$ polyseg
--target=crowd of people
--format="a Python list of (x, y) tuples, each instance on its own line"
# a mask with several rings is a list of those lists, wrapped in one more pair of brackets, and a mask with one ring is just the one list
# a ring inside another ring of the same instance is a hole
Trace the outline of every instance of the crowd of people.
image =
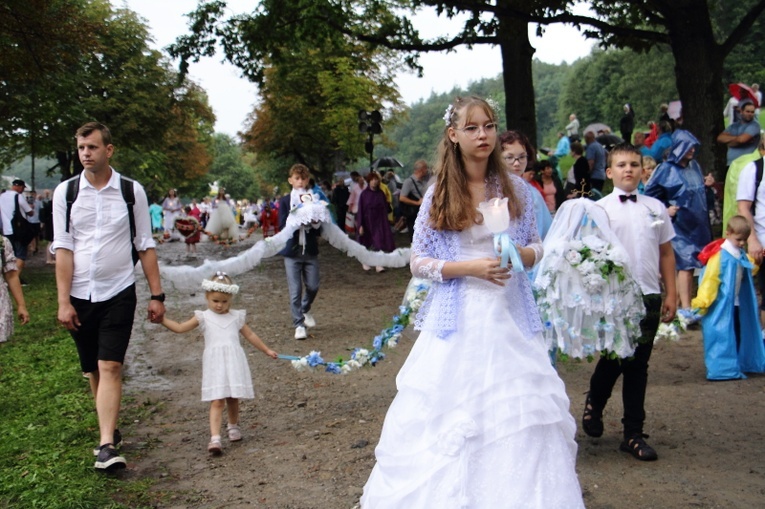
[[(656, 133), (635, 132), (635, 112), (628, 103), (619, 130), (626, 141), (611, 144), (607, 133), (586, 132), (579, 138), (579, 120), (572, 114), (555, 150), (539, 155), (525, 134), (515, 129), (499, 133), (496, 110), (481, 97), (458, 97), (447, 108), (433, 173), (425, 160), (415, 162), (411, 176), (402, 181), (394, 172), (351, 172), (349, 181), (314, 183), (308, 167), (295, 163), (285, 175), (291, 190), (274, 200), (233, 202), (221, 187), (215, 197), (184, 203), (173, 188), (151, 206), (141, 183), (122, 178), (109, 163), (114, 149), (108, 127), (97, 123), (84, 124), (77, 132), (78, 151), (84, 170), (81, 178), (58, 185), (47, 219), (45, 195), (30, 204), (20, 198), (26, 183), (17, 179), (0, 198), (5, 283), (0, 290), (0, 342), (12, 333), (12, 295), (21, 324), (29, 320), (19, 276), (30, 244), (22, 242), (10, 219), (15, 211), (52, 226), (59, 303), (58, 320), (72, 335), (83, 371), (89, 378), (98, 414), (100, 442), (94, 453), (96, 470), (111, 471), (127, 466), (117, 448), (122, 438), (117, 426), (121, 398), (122, 368), (137, 305), (134, 264), (140, 262), (149, 288), (148, 319), (180, 334), (199, 327), (205, 335), (202, 399), (210, 402), (210, 454), (221, 454), (224, 408), (229, 441), (242, 440), (238, 399), (252, 397), (252, 383), (239, 335), (272, 359), (278, 356), (246, 324), (246, 311), (231, 309), (232, 299), (239, 289), (230, 276), (219, 272), (203, 282), (208, 307), (182, 323), (167, 318), (156, 252), (158, 242), (180, 235), (192, 249), (203, 235), (229, 243), (259, 228), (266, 239), (285, 229), (290, 211), (323, 200), (332, 211), (332, 221), (371, 251), (392, 252), (396, 247), (396, 233), (408, 234), (411, 242), (410, 272), (433, 283), (414, 323), (421, 332), (397, 378), (398, 393), (389, 408), (375, 453), (377, 461), (363, 490), (361, 508), (448, 506), (457, 499), (464, 508), (514, 507), (569, 508), (584, 507), (576, 470), (576, 427), (564, 386), (550, 358), (532, 286), (533, 271), (544, 255), (543, 242), (565, 200), (595, 200), (609, 218), (608, 227), (629, 258), (624, 265), (640, 290), (645, 310), (632, 357), (600, 356), (592, 375), (580, 423), (583, 431), (594, 438), (603, 435), (603, 412), (620, 375), (624, 406), (622, 451), (643, 462), (659, 459), (644, 432), (648, 366), (658, 325), (675, 321), (676, 315), (702, 321), (708, 379), (743, 379), (748, 372), (765, 373), (765, 348), (756, 293), (765, 294), (765, 278), (753, 279), (765, 253), (765, 188), (761, 185), (765, 144), (756, 124), (754, 102), (739, 101), (740, 116), (717, 139), (729, 147), (729, 175), (736, 173), (736, 213), (724, 221), (725, 238), (713, 242), (711, 212), (715, 199), (715, 183), (695, 159), (699, 140), (669, 119), (659, 119)], [(323, 222), (306, 222), (296, 229), (282, 250), (295, 340), (304, 340), (317, 320), (311, 311), (320, 287), (319, 250)], [(497, 235), (506, 235), (514, 255), (508, 264), (497, 253)], [(506, 220), (498, 232), (483, 214), (493, 205)], [(575, 162), (565, 175), (555, 159), (570, 153)], [(113, 214), (96, 214), (93, 203), (107, 201)]]

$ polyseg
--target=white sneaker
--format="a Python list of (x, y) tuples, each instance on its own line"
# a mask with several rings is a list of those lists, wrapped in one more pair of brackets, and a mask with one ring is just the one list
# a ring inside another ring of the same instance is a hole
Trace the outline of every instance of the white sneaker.
[(316, 322), (314, 318), (310, 313), (306, 312), (305, 314), (304, 312), (304, 323), (305, 327), (311, 328), (316, 326)]
[(307, 335), (306, 328), (302, 326), (298, 326), (295, 330), (295, 336), (294, 334), (295, 339), (299, 340), (303, 340), (307, 339)]

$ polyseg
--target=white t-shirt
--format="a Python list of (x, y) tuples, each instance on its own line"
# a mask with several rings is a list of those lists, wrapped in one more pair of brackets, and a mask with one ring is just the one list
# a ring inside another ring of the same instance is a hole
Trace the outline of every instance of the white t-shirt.
[(765, 189), (761, 182), (755, 193), (755, 187), (756, 167), (754, 162), (749, 162), (743, 169), (739, 175), (736, 196), (737, 201), (745, 200), (755, 202), (757, 205), (755, 209), (754, 222), (754, 228), (758, 239), (761, 243), (765, 243)]
[(670, 241), (675, 237), (675, 232), (666, 208), (660, 200), (633, 192), (638, 197), (636, 202), (629, 201), (621, 202), (619, 195), (627, 194), (615, 187), (613, 192), (596, 202), (605, 209), (609, 218), (609, 225), (624, 247), (630, 259), (629, 268), (643, 295), (661, 294), (660, 277), (660, 245)]

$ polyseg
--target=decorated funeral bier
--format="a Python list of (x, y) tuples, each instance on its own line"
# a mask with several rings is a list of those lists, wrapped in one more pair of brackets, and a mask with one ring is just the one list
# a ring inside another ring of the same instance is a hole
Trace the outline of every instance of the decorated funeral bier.
[(625, 358), (632, 355), (640, 337), (639, 323), (645, 315), (640, 288), (631, 276), (628, 265), (628, 255), (610, 228), (607, 214), (597, 203), (585, 198), (565, 201), (557, 213), (544, 242), (544, 256), (535, 273), (534, 288), (544, 325), (544, 335), (549, 347), (575, 358), (590, 358), (600, 351), (614, 357)]

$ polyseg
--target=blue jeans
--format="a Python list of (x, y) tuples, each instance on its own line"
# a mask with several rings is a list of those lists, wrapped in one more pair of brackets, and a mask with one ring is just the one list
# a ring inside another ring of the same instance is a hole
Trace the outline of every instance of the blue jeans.
[[(284, 261), (286, 272), (290, 301), (290, 305), (294, 328), (304, 325), (304, 314), (310, 311), (313, 302), (319, 290), (319, 268), (317, 256), (302, 255), (297, 257), (284, 257)], [(305, 293), (303, 293), (303, 284), (305, 284)]]

